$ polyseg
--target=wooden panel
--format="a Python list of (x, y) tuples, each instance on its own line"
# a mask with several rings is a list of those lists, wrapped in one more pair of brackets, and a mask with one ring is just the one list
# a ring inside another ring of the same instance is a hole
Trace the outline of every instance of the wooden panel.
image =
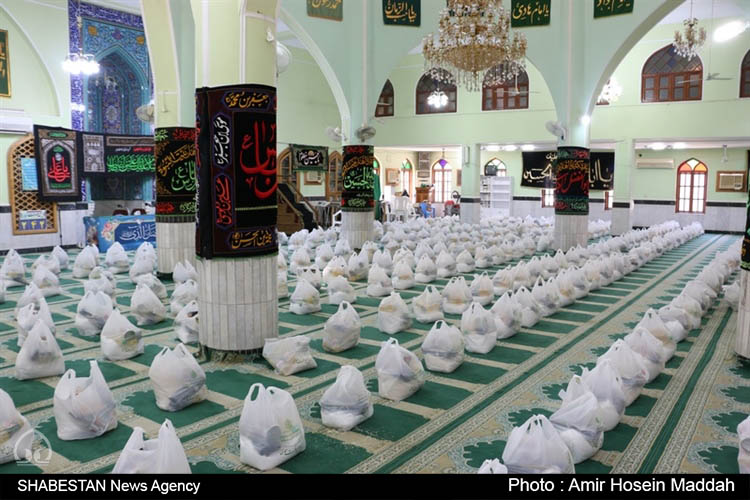
[[(9, 194), (11, 210), (12, 230), (14, 235), (26, 235), (48, 233), (54, 233), (58, 232), (57, 219), (57, 204), (53, 202), (45, 202), (39, 200), (37, 191), (22, 191), (22, 181), (21, 158), (35, 158), (34, 145), (34, 139), (32, 134), (28, 134), (23, 138), (12, 144), (9, 149), (7, 155)], [(20, 212), (27, 210), (46, 210), (47, 228), (39, 230), (19, 230)]]

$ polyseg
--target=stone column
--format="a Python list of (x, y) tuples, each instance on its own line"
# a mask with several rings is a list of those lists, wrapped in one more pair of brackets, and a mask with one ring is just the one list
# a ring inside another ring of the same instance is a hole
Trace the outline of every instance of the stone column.
[(342, 175), (343, 179), (343, 187), (341, 207), (342, 213), (342, 220), (341, 237), (347, 239), (352, 249), (361, 249), (364, 242), (373, 239), (374, 203), (373, 193), (374, 185), (374, 147), (370, 145), (350, 145), (344, 146)]
[(462, 164), (462, 179), (460, 209), (460, 218), (462, 223), (477, 224), (481, 221), (480, 187), (481, 185), (481, 168), (480, 161), (481, 147), (478, 143), (471, 146), (464, 146), (462, 149), (463, 153)]
[(748, 214), (745, 233), (741, 253), (741, 261), (740, 280), (741, 293), (738, 314), (738, 321), (736, 341), (736, 353), (743, 358), (750, 360), (750, 201), (748, 204)]
[(588, 239), (589, 185), (590, 153), (588, 148), (571, 146), (559, 146), (555, 170), (556, 184), (555, 191), (555, 242), (557, 247), (565, 251), (571, 247), (578, 245), (586, 246)]
[(611, 234), (615, 236), (621, 235), (632, 229), (632, 217), (634, 208), (631, 196), (631, 176), (635, 167), (635, 141), (629, 137), (616, 143), (615, 151), (614, 197), (611, 220), (612, 224)]
[(199, 305), (201, 318), (199, 336), (201, 344), (213, 351), (250, 351), (262, 348), (266, 339), (278, 337), (277, 262), (278, 244), (276, 236), (277, 201), (276, 138), (276, 64), (275, 31), (278, 4), (277, 0), (192, 0), (192, 6), (196, 24), (198, 80), (203, 87), (196, 91), (197, 124), (198, 217), (195, 237), (200, 290)]

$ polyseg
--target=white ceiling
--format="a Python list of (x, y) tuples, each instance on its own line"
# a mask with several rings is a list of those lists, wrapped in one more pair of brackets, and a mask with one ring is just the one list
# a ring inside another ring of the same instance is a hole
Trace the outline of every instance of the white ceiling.
[[(746, 0), (693, 0), (692, 5), (693, 16), (701, 20), (705, 20), (715, 18), (740, 17), (748, 17), (750, 14), (750, 3)], [(661, 20), (660, 24), (671, 24), (682, 23), (683, 20), (690, 17), (691, 7), (691, 1), (687, 0)]]

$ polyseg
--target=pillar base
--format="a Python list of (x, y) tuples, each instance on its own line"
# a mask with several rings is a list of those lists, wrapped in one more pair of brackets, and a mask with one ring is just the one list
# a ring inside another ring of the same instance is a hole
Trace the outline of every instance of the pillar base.
[(460, 219), (461, 223), (470, 224), (479, 224), (481, 220), (481, 204), (477, 201), (467, 201), (462, 198), (460, 205)]
[(199, 332), (199, 342), (208, 348), (223, 351), (247, 351), (263, 348), (266, 338), (278, 338), (277, 259), (277, 254), (253, 258), (233, 259), (197, 259), (196, 266), (199, 278), (199, 309), (200, 313)]
[(341, 238), (347, 239), (352, 249), (361, 249), (365, 241), (372, 241), (374, 238), (374, 229), (373, 225), (374, 219), (374, 212), (371, 211), (367, 212), (342, 212)]
[(623, 205), (627, 204), (627, 207), (618, 207), (618, 202), (615, 202), (615, 206), (612, 208), (611, 223), (612, 221), (611, 230), (611, 234), (614, 236), (618, 236), (626, 233), (632, 229), (632, 225), (631, 218), (632, 210), (629, 203), (623, 203)]
[(560, 249), (565, 252), (571, 248), (580, 245), (584, 248), (588, 242), (588, 217), (584, 215), (559, 215), (555, 214), (554, 239), (555, 249)]
[(746, 359), (750, 359), (750, 271), (740, 270), (740, 280), (741, 293), (738, 311), (738, 322), (736, 336), (736, 345), (735, 350), (738, 355)]
[(179, 223), (164, 223), (156, 222), (156, 232), (157, 272), (162, 275), (171, 275), (176, 264), (181, 261), (186, 260), (195, 265), (195, 222)]

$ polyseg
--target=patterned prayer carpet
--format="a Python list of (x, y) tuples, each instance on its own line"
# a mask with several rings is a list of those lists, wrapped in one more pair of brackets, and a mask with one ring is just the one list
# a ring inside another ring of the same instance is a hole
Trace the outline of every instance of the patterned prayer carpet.
[[(380, 299), (365, 297), (365, 282), (354, 284), (359, 296), (355, 305), (364, 323), (359, 346), (335, 355), (322, 350), (322, 327), (337, 307), (325, 304), (319, 313), (299, 317), (289, 312), (288, 299), (280, 300), (279, 335), (310, 335), (318, 368), (286, 377), (277, 375), (263, 359), (238, 363), (203, 361), (209, 392), (208, 400), (175, 413), (158, 410), (148, 377), (149, 364), (162, 347), (177, 345), (171, 320), (144, 329), (145, 354), (123, 362), (103, 362), (98, 340), (80, 336), (73, 325), (76, 307), (84, 292), (81, 280), (72, 279), (70, 270), (60, 274), (64, 294), (48, 298), (67, 366), (82, 376), (88, 375), (88, 360), (97, 359), (118, 404), (119, 427), (93, 440), (63, 442), (57, 438), (51, 398), (59, 376), (25, 382), (14, 379), (17, 334), (13, 308), (24, 287), (11, 288), (0, 308), (0, 387), (10, 394), (18, 408), (48, 440), (53, 453), (50, 463), (37, 465), (0, 464), (0, 473), (60, 472), (77, 473), (110, 471), (134, 426), (140, 426), (153, 438), (165, 418), (171, 419), (184, 446), (194, 473), (243, 473), (258, 472), (240, 462), (238, 421), (249, 386), (258, 382), (283, 388), (294, 396), (306, 429), (307, 449), (273, 472), (304, 473), (474, 473), (484, 459), (500, 457), (511, 429), (535, 413), (552, 414), (559, 406), (558, 392), (582, 366), (593, 366), (597, 356), (632, 329), (648, 308), (664, 305), (719, 252), (737, 240), (733, 236), (705, 235), (661, 256), (633, 273), (507, 339), (486, 355), (468, 354), (462, 366), (451, 374), (428, 372), (425, 385), (406, 401), (394, 402), (379, 398), (374, 363), (381, 343), (389, 338), (374, 326)], [(646, 387), (641, 396), (628, 408), (619, 426), (605, 434), (603, 448), (591, 459), (576, 466), (577, 473), (614, 472), (738, 472), (736, 426), (750, 411), (750, 366), (741, 364), (733, 354), (737, 317), (720, 299), (704, 319), (702, 328), (691, 332), (660, 376)], [(361, 369), (373, 394), (374, 416), (348, 432), (339, 432), (321, 425), (318, 401), (344, 363)], [(431, 326), (415, 322), (410, 330), (396, 334), (400, 344), (421, 356), (420, 345)], [(134, 286), (125, 275), (118, 275), (117, 304), (126, 315)], [(400, 293), (408, 302), (425, 288), (420, 285)], [(461, 316), (447, 315), (449, 322), (458, 322)], [(29, 267), (37, 255), (25, 255)], [(438, 280), (435, 284), (441, 289), (448, 280)], [(290, 275), (290, 293), (295, 285)], [(173, 283), (165, 282), (171, 294)]]

